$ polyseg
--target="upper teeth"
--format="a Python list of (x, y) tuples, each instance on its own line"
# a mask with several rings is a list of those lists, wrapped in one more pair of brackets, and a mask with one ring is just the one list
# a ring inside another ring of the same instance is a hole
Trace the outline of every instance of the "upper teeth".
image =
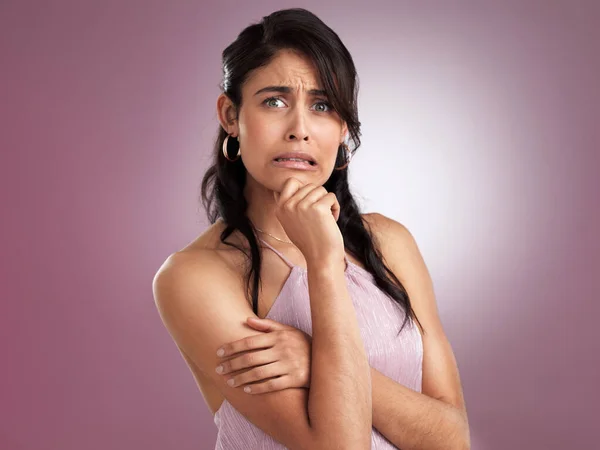
[(306, 162), (310, 162), (310, 161), (298, 158), (278, 158), (275, 160), (280, 161), (293, 161)]

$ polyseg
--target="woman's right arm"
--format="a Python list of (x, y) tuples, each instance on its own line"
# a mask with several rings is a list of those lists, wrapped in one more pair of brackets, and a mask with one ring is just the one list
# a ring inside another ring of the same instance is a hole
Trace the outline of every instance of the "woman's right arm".
[(308, 406), (309, 416), (313, 429), (319, 434), (329, 435), (339, 442), (347, 442), (339, 448), (371, 449), (372, 416), (371, 379), (370, 368), (360, 333), (354, 307), (347, 289), (345, 274), (345, 261), (337, 262), (312, 262), (308, 260), (307, 264), (312, 326), (311, 380)]
[(372, 425), (370, 370), (359, 332), (355, 313), (347, 290), (343, 263), (308, 263), (308, 276), (313, 332), (310, 390), (295, 388), (258, 395), (246, 394), (241, 388), (227, 386), (224, 377), (214, 372), (221, 359), (215, 353), (222, 345), (260, 333), (245, 325), (246, 318), (255, 315), (245, 299), (242, 279), (232, 284), (233, 274), (229, 272), (222, 260), (212, 251), (206, 250), (194, 256), (179, 254), (170, 255), (153, 279), (154, 298), (162, 320), (175, 342), (212, 381), (231, 405), (255, 425), (290, 449), (370, 449)]

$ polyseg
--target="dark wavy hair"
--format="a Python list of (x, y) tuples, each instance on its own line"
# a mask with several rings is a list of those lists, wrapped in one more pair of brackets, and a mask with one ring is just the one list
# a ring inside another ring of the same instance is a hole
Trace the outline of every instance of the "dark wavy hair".
[[(293, 50), (310, 58), (317, 67), (320, 81), (332, 107), (347, 124), (353, 147), (350, 152), (353, 156), (360, 145), (360, 125), (357, 108), (358, 82), (356, 70), (352, 57), (336, 33), (311, 12), (300, 7), (276, 11), (244, 29), (238, 36), (222, 53), (223, 78), (220, 88), (235, 106), (237, 118), (242, 104), (242, 86), (253, 70), (268, 65), (280, 50)], [(247, 290), (246, 295), (250, 296), (254, 313), (258, 315), (258, 292), (261, 270), (261, 258), (255, 228), (246, 214), (248, 204), (243, 194), (247, 172), (240, 157), (235, 162), (227, 161), (222, 152), (222, 145), (228, 133), (220, 126), (213, 149), (213, 163), (203, 177), (201, 187), (201, 200), (211, 225), (221, 216), (226, 226), (220, 236), (220, 241), (238, 249), (249, 258), (250, 265), (245, 278)], [(405, 314), (400, 333), (410, 317), (423, 329), (412, 308), (408, 294), (402, 284), (383, 262), (381, 253), (349, 189), (347, 168), (334, 171), (323, 186), (327, 191), (335, 194), (341, 208), (337, 223), (342, 234), (346, 250), (363, 263), (365, 269), (373, 275), (377, 286), (392, 297)], [(250, 256), (243, 249), (224, 240), (237, 229), (246, 237), (250, 246)], [(335, 167), (342, 167), (347, 160), (344, 147), (339, 146)]]

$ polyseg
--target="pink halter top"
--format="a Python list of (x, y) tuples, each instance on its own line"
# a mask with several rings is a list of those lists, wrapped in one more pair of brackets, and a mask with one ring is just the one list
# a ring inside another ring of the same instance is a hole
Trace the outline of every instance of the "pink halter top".
[[(398, 336), (398, 332), (405, 316), (396, 302), (376, 286), (373, 274), (352, 262), (345, 256), (347, 266), (345, 272), (348, 290), (357, 314), (358, 323), (370, 366), (392, 379), (417, 392), (421, 392), (423, 348), (420, 331), (411, 319)], [(283, 254), (261, 239), (262, 243), (278, 255), (292, 269), (266, 317), (275, 321), (295, 327), (312, 336), (310, 304), (306, 269), (292, 264)], [(218, 430), (215, 450), (279, 450), (287, 448), (256, 426), (235, 409), (229, 402), (225, 399), (213, 417)], [(371, 449), (375, 450), (396, 449), (377, 429), (373, 428)]]

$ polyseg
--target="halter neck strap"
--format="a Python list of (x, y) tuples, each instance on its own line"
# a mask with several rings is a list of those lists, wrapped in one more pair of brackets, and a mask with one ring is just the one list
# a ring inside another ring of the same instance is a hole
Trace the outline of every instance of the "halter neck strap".
[[(261, 238), (258, 239), (266, 246), (266, 247), (270, 249), (275, 253), (291, 268), (293, 268), (297, 266), (294, 264), (286, 257), (279, 251), (265, 241)], [(346, 267), (350, 265), (350, 262), (345, 252), (344, 257), (346, 263)]]

